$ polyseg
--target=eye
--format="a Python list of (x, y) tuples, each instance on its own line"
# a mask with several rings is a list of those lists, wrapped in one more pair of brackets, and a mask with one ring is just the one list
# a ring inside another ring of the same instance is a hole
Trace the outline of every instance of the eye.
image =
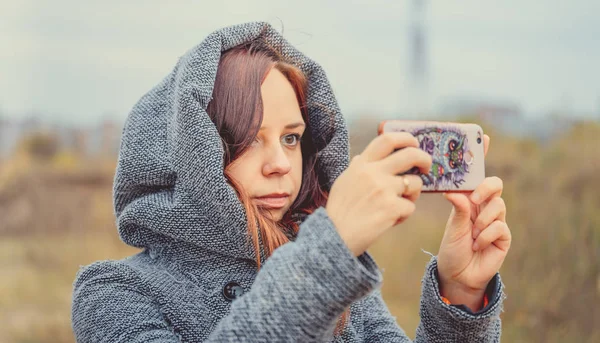
[(450, 168), (455, 169), (456, 167), (454, 160), (449, 160), (449, 164)]
[(448, 147), (450, 151), (454, 151), (456, 147), (457, 142), (455, 140), (451, 140), (448, 145)]
[(283, 136), (283, 140), (286, 145), (290, 145), (294, 146), (298, 144), (301, 138), (302, 137), (298, 134), (292, 134), (288, 135), (287, 134), (284, 138)]

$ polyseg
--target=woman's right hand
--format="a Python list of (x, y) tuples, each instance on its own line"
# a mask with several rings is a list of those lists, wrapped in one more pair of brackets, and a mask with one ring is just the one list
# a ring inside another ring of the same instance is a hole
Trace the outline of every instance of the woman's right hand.
[(362, 153), (354, 157), (349, 166), (337, 179), (332, 186), (326, 206), (327, 212), (343, 240), (356, 257), (361, 255), (388, 229), (401, 222), (411, 215), (415, 209), (414, 203), (421, 193), (422, 181), (418, 175), (397, 175), (416, 167), (423, 173), (428, 173), (433, 160), (429, 154), (418, 148), (418, 140), (407, 132), (393, 132), (380, 135), (371, 141)]

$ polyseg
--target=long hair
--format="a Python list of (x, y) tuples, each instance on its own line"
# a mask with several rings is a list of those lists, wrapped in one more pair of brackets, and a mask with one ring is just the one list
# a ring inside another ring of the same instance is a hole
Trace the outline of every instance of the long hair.
[[(327, 195), (320, 183), (315, 167), (317, 152), (309, 129), (310, 125), (306, 99), (307, 87), (307, 79), (301, 70), (285, 60), (277, 51), (261, 39), (256, 39), (246, 44), (240, 45), (226, 51), (222, 54), (217, 71), (212, 100), (207, 107), (207, 112), (219, 131), (225, 148), (224, 162), (226, 178), (235, 190), (246, 211), (248, 228), (256, 253), (256, 260), (259, 270), (261, 266), (261, 248), (267, 258), (275, 249), (289, 241), (289, 235), (296, 235), (300, 227), (295, 219), (298, 215), (306, 215), (326, 204)], [(266, 210), (260, 208), (251, 202), (249, 196), (228, 172), (228, 166), (245, 152), (258, 134), (263, 118), (263, 111), (261, 91), (261, 85), (272, 68), (279, 70), (287, 79), (294, 89), (302, 115), (307, 127), (301, 141), (302, 165), (302, 181), (299, 194), (290, 208), (279, 222), (272, 219)], [(351, 313), (348, 308), (337, 322), (336, 334), (341, 333)]]

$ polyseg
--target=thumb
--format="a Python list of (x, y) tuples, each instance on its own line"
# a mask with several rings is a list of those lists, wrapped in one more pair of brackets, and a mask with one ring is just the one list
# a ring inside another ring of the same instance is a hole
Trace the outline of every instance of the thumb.
[(470, 220), (471, 214), (471, 204), (469, 198), (465, 194), (457, 193), (444, 193), (444, 197), (453, 205), (454, 209), (454, 221), (459, 221), (462, 225), (462, 223)]

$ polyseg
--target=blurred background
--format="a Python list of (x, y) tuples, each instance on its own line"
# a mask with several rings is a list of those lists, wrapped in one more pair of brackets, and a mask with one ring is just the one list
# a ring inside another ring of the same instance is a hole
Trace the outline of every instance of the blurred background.
[[(502, 340), (506, 342), (600, 342), (600, 135), (600, 3), (596, 0), (427, 1), (423, 0), (319, 1), (82, 1), (0, 0), (0, 324), (0, 342), (73, 342), (70, 320), (72, 282), (78, 267), (100, 259), (118, 259), (138, 252), (118, 239), (112, 207), (111, 190), (122, 125), (134, 103), (172, 69), (178, 58), (216, 28), (248, 21), (269, 21), (301, 50), (321, 64), (327, 72), (351, 130), (352, 155), (360, 151), (375, 136), (379, 120), (399, 118), (478, 122), (491, 137), (491, 147), (486, 161), (488, 174), (503, 178), (513, 244), (501, 273), (507, 286)], [(418, 320), (420, 282), (428, 256), (421, 249), (436, 253), (451, 206), (439, 195), (423, 195), (414, 216), (381, 239), (371, 251), (385, 272), (384, 297), (399, 323), (413, 339)]]

